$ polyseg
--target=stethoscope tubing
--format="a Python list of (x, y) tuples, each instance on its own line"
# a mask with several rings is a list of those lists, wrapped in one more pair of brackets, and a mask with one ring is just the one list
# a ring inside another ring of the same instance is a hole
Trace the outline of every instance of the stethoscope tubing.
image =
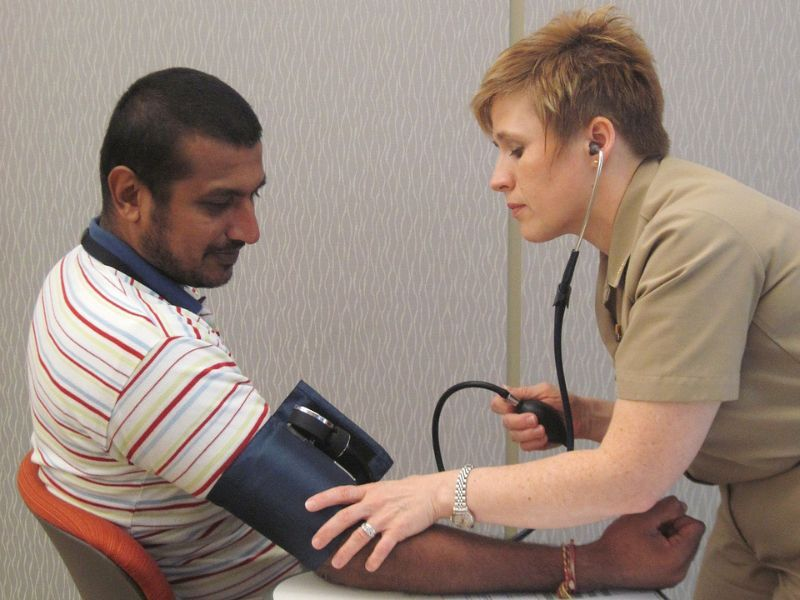
[[(598, 150), (597, 170), (578, 239), (568, 259), (557, 290), (553, 305), (555, 309), (553, 335), (553, 347), (556, 372), (563, 410), (566, 434), (565, 446), (568, 452), (574, 450), (574, 425), (563, 363), (562, 347), (564, 315), (569, 304), (571, 292), (571, 283), (579, 256), (579, 249), (584, 237), (590, 216), (604, 162), (603, 150)], [(486, 381), (472, 380), (455, 384), (446, 390), (439, 399), (435, 408), (432, 421), (432, 435), (434, 455), (437, 467), (440, 472), (445, 470), (441, 454), (438, 427), (442, 409), (450, 396), (463, 389), (472, 388), (486, 389), (495, 393), (506, 399), (516, 400), (507, 389)], [(521, 531), (511, 539), (519, 541), (528, 536), (533, 530), (527, 529)]]

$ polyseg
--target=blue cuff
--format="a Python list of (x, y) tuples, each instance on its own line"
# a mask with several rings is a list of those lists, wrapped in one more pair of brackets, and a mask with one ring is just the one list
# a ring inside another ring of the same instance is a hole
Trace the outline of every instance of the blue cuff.
[(352, 477), (330, 457), (293, 430), (288, 423), (293, 408), (298, 405), (313, 409), (341, 427), (345, 427), (355, 439), (374, 451), (374, 457), (367, 463), (371, 481), (379, 480), (392, 465), (392, 459), (382, 447), (308, 385), (301, 381), (216, 483), (208, 496), (209, 500), (221, 506), (298, 558), (305, 567), (315, 570), (325, 562), (346, 538), (348, 532), (343, 533), (321, 550), (315, 550), (311, 545), (311, 539), (318, 529), (342, 507), (333, 507), (312, 514), (305, 509), (305, 502), (310, 496), (335, 486), (354, 484)]

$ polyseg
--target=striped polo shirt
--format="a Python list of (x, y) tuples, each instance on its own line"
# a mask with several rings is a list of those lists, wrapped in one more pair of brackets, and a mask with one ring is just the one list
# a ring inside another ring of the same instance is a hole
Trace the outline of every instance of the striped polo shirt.
[(205, 499), (216, 481), (269, 417), (269, 407), (248, 378), (241, 373), (207, 314), (173, 304), (140, 281), (96, 259), (80, 245), (64, 257), (47, 276), (34, 309), (27, 354), (30, 401), (32, 409), (34, 461), (41, 465), (40, 475), (53, 495), (126, 528), (150, 551), (180, 598), (244, 598), (298, 569), (296, 559), (229, 513)]

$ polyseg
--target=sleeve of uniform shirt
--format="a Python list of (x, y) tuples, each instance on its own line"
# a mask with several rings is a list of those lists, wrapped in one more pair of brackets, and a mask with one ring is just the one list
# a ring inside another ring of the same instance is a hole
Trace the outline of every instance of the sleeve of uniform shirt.
[(166, 339), (147, 354), (121, 393), (109, 424), (110, 449), (124, 459), (165, 479), (197, 497), (205, 497), (219, 477), (258, 431), (269, 416), (269, 408), (229, 355), (222, 349), (205, 341), (181, 337)]
[(657, 214), (645, 228), (629, 260), (625, 294), (633, 295), (627, 326), (615, 356), (617, 397), (632, 400), (697, 401), (725, 401), (737, 399), (739, 391), (740, 368), (748, 332), (764, 280), (764, 266), (758, 253), (746, 242), (733, 225), (718, 216), (696, 208), (673, 210), (668, 208)]

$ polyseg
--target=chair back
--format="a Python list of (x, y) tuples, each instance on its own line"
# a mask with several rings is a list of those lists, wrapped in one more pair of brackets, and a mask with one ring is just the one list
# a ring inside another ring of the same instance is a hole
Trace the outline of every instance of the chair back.
[(20, 464), (17, 475), (17, 487), (24, 502), (40, 523), (58, 551), (84, 600), (106, 600), (112, 598), (122, 600), (174, 600), (174, 595), (165, 577), (154, 560), (147, 552), (127, 531), (108, 521), (72, 505), (51, 494), (39, 477), (39, 468), (32, 460), (30, 451)]

